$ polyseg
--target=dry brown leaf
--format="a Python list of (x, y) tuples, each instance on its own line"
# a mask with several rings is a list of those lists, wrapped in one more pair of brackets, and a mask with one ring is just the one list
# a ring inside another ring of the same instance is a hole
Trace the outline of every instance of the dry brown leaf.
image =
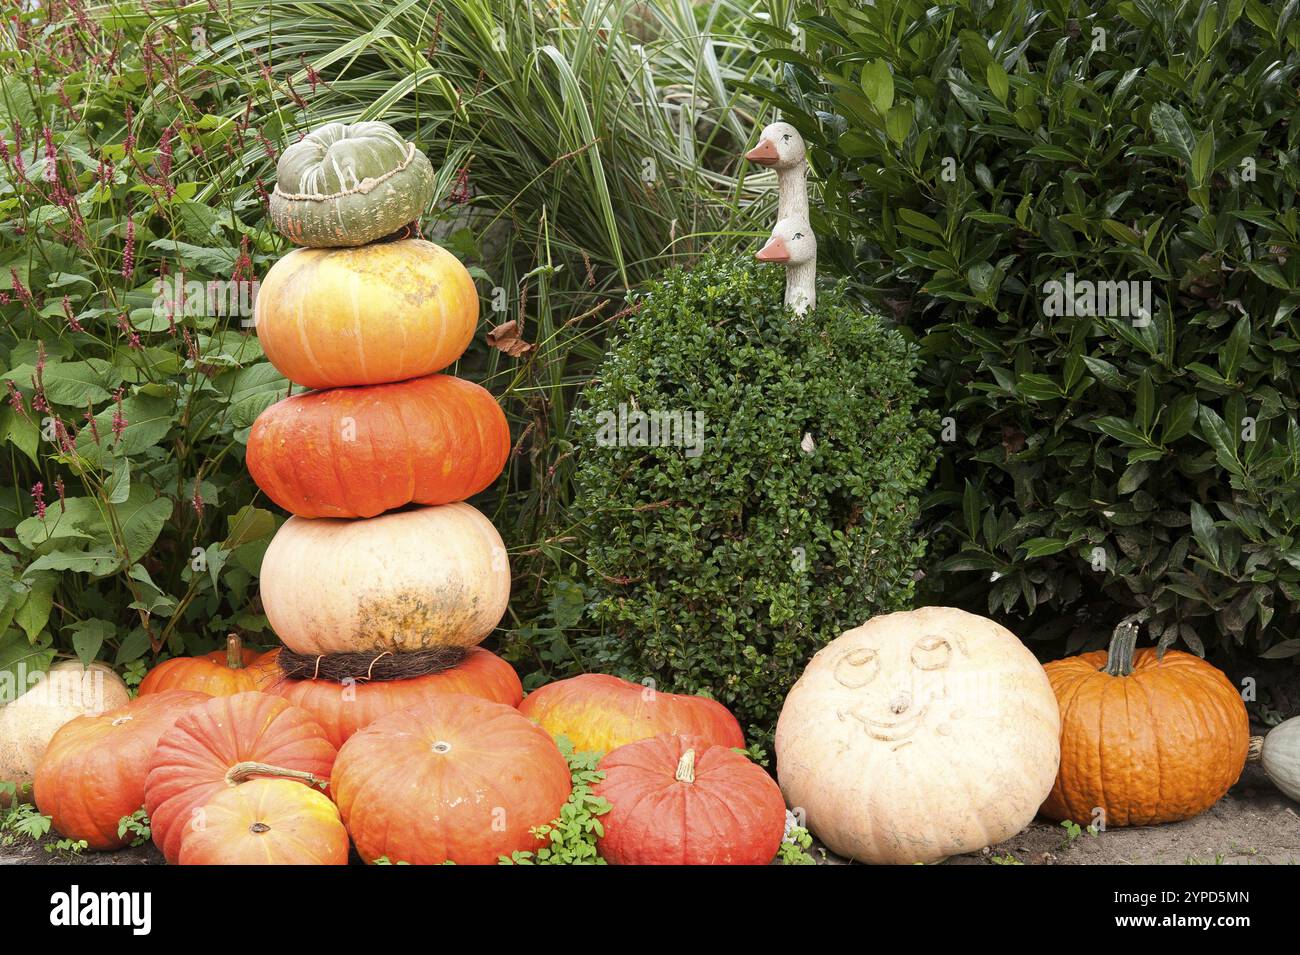
[(501, 324), (490, 330), (487, 336), (487, 340), (490, 345), (513, 357), (521, 357), (532, 351), (536, 346), (523, 340), (519, 331), (518, 324), (514, 319)]

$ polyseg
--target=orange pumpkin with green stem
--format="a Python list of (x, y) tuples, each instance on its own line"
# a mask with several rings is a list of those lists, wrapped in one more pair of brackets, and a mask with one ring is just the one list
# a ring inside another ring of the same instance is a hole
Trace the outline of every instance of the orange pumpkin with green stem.
[(1249, 745), (1249, 723), (1242, 697), (1222, 672), (1194, 655), (1170, 649), (1161, 656), (1154, 647), (1134, 651), (1137, 627), (1119, 627), (1107, 652), (1095, 651), (1044, 665), (1057, 697), (1061, 716), (1061, 761), (1056, 783), (1040, 811), (1045, 817), (1087, 825), (1102, 821), (1108, 827), (1157, 824), (1191, 818), (1215, 804), (1240, 777)]
[(220, 696), (265, 689), (271, 675), (266, 668), (258, 665), (261, 656), (257, 651), (243, 647), (238, 634), (228, 635), (226, 648), (195, 657), (178, 657), (165, 661), (151, 669), (141, 682), (138, 695), (144, 696), (161, 691), (181, 689), (202, 692), (212, 696)]

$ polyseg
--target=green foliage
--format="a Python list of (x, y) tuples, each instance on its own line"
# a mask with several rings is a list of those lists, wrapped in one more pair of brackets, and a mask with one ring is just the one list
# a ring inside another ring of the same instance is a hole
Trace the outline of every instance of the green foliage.
[(152, 831), (150, 820), (145, 809), (142, 807), (130, 815), (121, 818), (118, 828), (118, 838), (125, 838), (129, 832), (131, 836), (130, 847), (136, 847), (146, 844), (151, 838)]
[(0, 794), (10, 804), (6, 807), (0, 807), (0, 846), (10, 846), (20, 839), (38, 842), (50, 832), (52, 817), (41, 814), (35, 805), (15, 801), (16, 785), (11, 782), (0, 782)]
[[(823, 11), (803, 10), (804, 49), (793, 49), (786, 29), (768, 29), (787, 81), (767, 95), (805, 135), (823, 185), (818, 226), (827, 258), (870, 278), (871, 293), (920, 334), (932, 404), (955, 425), (928, 508), (947, 539), (933, 597), (990, 612), (1027, 616), (1043, 607), (1048, 625), (1025, 628), (1033, 638), (1068, 635), (1067, 649), (1102, 645), (1114, 624), (1144, 621), (1160, 646), (1246, 645), (1269, 656), (1295, 655), (1300, 587), (1300, 221), (1295, 87), (1300, 29), (1291, 6), (1243, 0), (1176, 4), (1155, 0), (979, 0), (878, 0), (874, 5), (828, 0)], [(1057, 313), (1050, 281), (1151, 282), (1153, 314), (1147, 319), (1121, 301), (1082, 303), (1088, 314)]]
[[(916, 413), (915, 353), (902, 337), (834, 291), (800, 321), (782, 306), (783, 271), (715, 254), (685, 269), (671, 270), (636, 301), (574, 420), (582, 449), (576, 475), (575, 508), (599, 632), (571, 635), (586, 667), (640, 681), (651, 676), (662, 689), (711, 695), (733, 710), (757, 742), (767, 741), (786, 693), (816, 648), (875, 613), (907, 606), (924, 541), (915, 531), (917, 497), (930, 472), (933, 421)], [(659, 446), (647, 446), (631, 417), (622, 436), (611, 418), (623, 412), (690, 413), (702, 430), (675, 429), (676, 447), (663, 430)]]
[(782, 865), (816, 865), (816, 860), (808, 851), (812, 846), (812, 836), (805, 828), (793, 826), (788, 829), (778, 850), (777, 861)]
[[(283, 245), (263, 226), (260, 202), (234, 199), (229, 187), (247, 171), (226, 153), (244, 132), (207, 111), (222, 102), (217, 89), (141, 109), (147, 75), (189, 57), (191, 34), (157, 29), (147, 59), (141, 51), (142, 28), (75, 28), (76, 42), (55, 45), (39, 38), (41, 9), (18, 19), (28, 38), (0, 62), (5, 150), (0, 169), (0, 384), (6, 393), (0, 420), (0, 669), (43, 669), (57, 652), (141, 668), (158, 654), (209, 651), (231, 628), (254, 634), (267, 630), (252, 586), (278, 518), (254, 504), (256, 490), (243, 465), (243, 441), (256, 414), (287, 391), (288, 383), (265, 361), (255, 336), (244, 325), (255, 288), (245, 281), (264, 271)], [(245, 295), (243, 303), (207, 295), (209, 279)]]
[(604, 865), (605, 861), (598, 855), (596, 841), (604, 832), (598, 817), (608, 812), (611, 807), (607, 801), (592, 794), (591, 787), (605, 777), (596, 768), (603, 754), (598, 752), (574, 752), (571, 742), (564, 736), (557, 738), (557, 744), (569, 763), (573, 786), (570, 796), (557, 818), (549, 824), (534, 828), (532, 832), (544, 845), (533, 851), (516, 851), (509, 857), (502, 856), (499, 864), (542, 865)]

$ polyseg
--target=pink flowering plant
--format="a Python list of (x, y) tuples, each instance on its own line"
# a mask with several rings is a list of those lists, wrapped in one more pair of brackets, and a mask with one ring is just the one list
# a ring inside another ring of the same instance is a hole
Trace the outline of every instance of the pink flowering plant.
[[(281, 128), (265, 125), (253, 90), (177, 80), (193, 56), (193, 36), (165, 23), (144, 31), (88, 16), (83, 3), (45, 4), (57, 31), (15, 7), (3, 13), (0, 72), (0, 448), (6, 459), (0, 474), (0, 671), (40, 670), (59, 652), (139, 668), (160, 654), (208, 650), (231, 628), (256, 635), (266, 629), (252, 583), (278, 518), (261, 506), (242, 462), (243, 442), (255, 415), (289, 390), (287, 381), (266, 361), (250, 326), (255, 280), (283, 247), (264, 220), (262, 193), (231, 188), (263, 174)], [(236, 95), (247, 100), (239, 119), (218, 118)], [(156, 91), (147, 110), (139, 107), (146, 90)]]

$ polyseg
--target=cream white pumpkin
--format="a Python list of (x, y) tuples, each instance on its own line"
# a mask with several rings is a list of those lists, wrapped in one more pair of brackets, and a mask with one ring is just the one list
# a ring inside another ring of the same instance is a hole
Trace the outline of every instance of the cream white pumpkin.
[(1265, 772), (1282, 793), (1291, 799), (1300, 802), (1300, 715), (1289, 719), (1272, 728), (1265, 737), (1251, 737), (1248, 760), (1260, 762)]
[(28, 690), (0, 710), (0, 781), (16, 783), (19, 798), (29, 802), (36, 767), (56, 731), (67, 722), (82, 715), (95, 715), (125, 705), (130, 699), (129, 689), (107, 664), (94, 661), (88, 669), (76, 660), (56, 663)]
[(262, 604), (272, 627), (289, 649), (306, 654), (424, 650), (442, 646), (474, 646), (497, 625), (506, 609), (510, 591), (509, 563), (502, 539), (490, 522), (472, 506), (462, 502), (388, 513), (365, 520), (292, 517), (279, 529), (263, 557), (260, 578)]
[(1009, 631), (988, 619), (953, 608), (933, 607), (879, 616), (839, 637), (815, 655), (785, 701), (775, 736), (779, 781), (789, 807), (804, 811), (807, 827), (836, 853), (865, 863), (891, 864), (931, 862), (994, 844), (1023, 830), (1051, 789), (1059, 764), (1059, 710), (1050, 683), (1034, 655)]

